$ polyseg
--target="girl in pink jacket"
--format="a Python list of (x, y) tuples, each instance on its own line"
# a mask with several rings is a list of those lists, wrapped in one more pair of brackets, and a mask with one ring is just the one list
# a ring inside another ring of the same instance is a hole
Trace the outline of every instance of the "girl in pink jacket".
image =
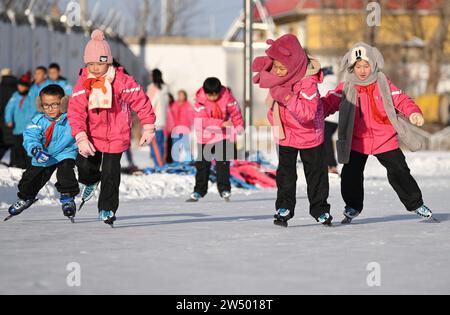
[(219, 79), (215, 78), (209, 78), (205, 80), (203, 87), (197, 93), (196, 97), (194, 126), (196, 130), (198, 147), (198, 154), (196, 162), (196, 184), (188, 202), (197, 202), (207, 194), (212, 159), (216, 161), (217, 182), (219, 193), (228, 202), (231, 196), (230, 171), (230, 161), (236, 158), (235, 142), (237, 133), (243, 132), (244, 128), (244, 123), (240, 107), (230, 90), (222, 85)]
[(399, 140), (413, 151), (420, 149), (421, 144), (414, 135), (411, 129), (413, 125), (420, 126), (424, 125), (424, 119), (419, 108), (411, 98), (393, 84), (382, 71), (384, 64), (384, 60), (381, 54), (376, 48), (364, 43), (357, 43), (345, 56), (342, 62), (342, 67), (347, 70), (345, 81), (322, 99), (326, 116), (340, 110), (339, 129), (339, 139), (337, 143), (338, 158), (340, 163), (345, 164), (342, 171), (342, 195), (346, 205), (344, 213), (345, 217), (343, 223), (348, 224), (362, 212), (364, 196), (364, 169), (369, 155), (374, 155), (387, 170), (389, 182), (408, 211), (415, 212), (421, 217), (432, 218), (432, 212), (424, 204), (421, 191), (411, 174), (404, 155), (400, 149)]
[(122, 154), (130, 148), (131, 116), (131, 110), (135, 111), (139, 117), (144, 130), (140, 143), (141, 147), (152, 142), (155, 132), (154, 124), (156, 119), (150, 101), (139, 84), (130, 76), (124, 73), (124, 68), (117, 68), (112, 65), (113, 59), (109, 45), (105, 39), (103, 32), (95, 30), (85, 49), (84, 60), (87, 66), (81, 71), (80, 77), (74, 89), (69, 105), (68, 118), (79, 149), (79, 155), (77, 159), (77, 165), (79, 172), (79, 181), (86, 186), (83, 192), (83, 203), (92, 198), (99, 182), (101, 182), (101, 190), (98, 202), (99, 216), (105, 223), (112, 225), (116, 219), (115, 215), (119, 205), (119, 192), (121, 167), (120, 162)]
[(192, 154), (190, 148), (190, 136), (194, 121), (194, 110), (192, 105), (188, 100), (186, 91), (180, 90), (178, 93), (178, 98), (169, 108), (167, 115), (166, 132), (172, 140), (171, 153), (172, 160), (175, 162), (188, 162), (192, 161)]
[(294, 217), (296, 203), (297, 159), (299, 153), (304, 165), (310, 208), (310, 214), (320, 223), (330, 226), (333, 218), (330, 214), (330, 206), (327, 201), (329, 194), (328, 169), (324, 157), (324, 120), (323, 109), (319, 101), (318, 85), (323, 77), (320, 65), (316, 60), (309, 59), (295, 35), (287, 34), (275, 41), (269, 39), (268, 44), (272, 46), (266, 51), (267, 56), (255, 58), (252, 71), (257, 72), (253, 83), (258, 83), (260, 87), (270, 89), (267, 104), (270, 108), (268, 116), (270, 122), (274, 128), (275, 139), (279, 147), (279, 164), (277, 172), (277, 180), (278, 194), (276, 205), (275, 224), (287, 225), (287, 221)]

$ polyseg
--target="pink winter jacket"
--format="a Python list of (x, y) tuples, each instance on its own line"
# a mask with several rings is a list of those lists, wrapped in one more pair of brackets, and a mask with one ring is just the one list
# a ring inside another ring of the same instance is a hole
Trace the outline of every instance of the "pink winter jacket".
[(72, 130), (73, 137), (82, 132), (86, 132), (89, 138), (96, 150), (105, 153), (121, 153), (128, 150), (130, 146), (130, 136), (132, 123), (131, 110), (137, 113), (142, 125), (150, 124), (154, 124), (156, 119), (150, 100), (146, 95), (142, 87), (130, 76), (125, 74), (122, 68), (117, 68), (115, 78), (113, 82), (113, 103), (111, 109), (100, 109), (88, 110), (89, 91), (84, 88), (83, 84), (88, 76), (88, 70), (84, 68), (78, 81), (74, 88), (70, 101), (68, 111), (68, 117)]
[[(285, 139), (281, 140), (276, 138), (275, 140), (279, 145), (301, 149), (307, 149), (316, 147), (320, 145), (324, 142), (324, 117), (323, 108), (320, 103), (320, 96), (318, 90), (318, 84), (323, 81), (323, 74), (321, 70), (317, 75), (307, 76), (294, 85), (294, 96), (285, 104), (280, 104), (280, 115), (285, 135)], [(269, 122), (274, 126), (273, 117), (273, 109), (270, 109), (268, 113)]]
[[(236, 133), (242, 131), (244, 128), (244, 123), (240, 107), (236, 100), (228, 88), (222, 87), (222, 88), (219, 98), (216, 102), (211, 102), (210, 103), (202, 87), (196, 94), (196, 103), (194, 107), (195, 115), (194, 123), (197, 136), (197, 142), (201, 144), (213, 144), (225, 140), (236, 141)], [(235, 128), (223, 128), (222, 126), (225, 121), (231, 121), (234, 127)]]
[[(358, 102), (355, 117), (355, 122), (353, 131), (352, 150), (367, 155), (375, 155), (398, 149), (399, 145), (396, 131), (389, 121), (387, 124), (381, 123), (374, 119), (374, 113), (370, 106), (370, 102), (368, 94), (357, 88), (357, 96)], [(397, 111), (407, 119), (414, 113), (422, 113), (417, 104), (406, 94), (389, 81), (393, 102)], [(335, 113), (339, 108), (345, 83), (340, 83), (336, 89), (328, 93), (327, 96), (321, 99), (325, 112), (325, 117)], [(387, 115), (377, 83), (374, 93), (375, 100), (378, 111), (383, 117), (387, 117)]]
[(174, 131), (179, 134), (189, 134), (194, 123), (194, 118), (195, 112), (191, 103), (187, 101), (183, 103), (177, 101), (170, 105), (167, 115), (166, 132), (170, 135)]

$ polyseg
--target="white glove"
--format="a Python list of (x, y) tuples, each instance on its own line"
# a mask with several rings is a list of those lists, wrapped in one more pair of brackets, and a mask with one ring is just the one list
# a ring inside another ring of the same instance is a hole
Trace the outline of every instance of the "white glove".
[(143, 126), (143, 134), (140, 141), (139, 145), (142, 146), (151, 144), (155, 136), (155, 127), (156, 126), (147, 124)]
[(413, 113), (410, 117), (409, 119), (411, 123), (412, 124), (416, 126), (421, 127), (424, 125), (425, 121), (423, 115), (419, 113)]
[(77, 145), (78, 146), (80, 155), (81, 155), (86, 158), (90, 156), (95, 156), (95, 152), (96, 152), (95, 148), (89, 140), (87, 135), (84, 131), (75, 136)]

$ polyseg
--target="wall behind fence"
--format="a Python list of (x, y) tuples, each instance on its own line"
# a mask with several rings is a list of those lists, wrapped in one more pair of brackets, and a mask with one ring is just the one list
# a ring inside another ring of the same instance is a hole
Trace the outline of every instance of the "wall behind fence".
[[(76, 32), (68, 33), (56, 31), (51, 31), (45, 26), (37, 26), (34, 30), (28, 25), (13, 25), (9, 23), (0, 21), (0, 68), (9, 68), (13, 71), (14, 75), (18, 76), (41, 65), (47, 66), (52, 62), (58, 62), (62, 68), (62, 75), (69, 79), (73, 84), (77, 81), (79, 73), (79, 69), (84, 65), (83, 60), (84, 46), (90, 38), (84, 34)], [(139, 80), (146, 76), (146, 72), (145, 65), (141, 63), (138, 56), (134, 55), (131, 51), (124, 43), (117, 39), (108, 39), (113, 55), (127, 70), (131, 74)]]

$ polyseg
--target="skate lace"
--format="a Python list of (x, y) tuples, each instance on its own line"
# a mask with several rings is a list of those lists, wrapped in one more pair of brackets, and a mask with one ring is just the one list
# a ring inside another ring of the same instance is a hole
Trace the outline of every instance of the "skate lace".
[(322, 223), (326, 222), (329, 218), (329, 214), (326, 213), (322, 215), (319, 217), (319, 222)]
[(83, 194), (83, 198), (86, 198), (90, 196), (94, 190), (95, 189), (95, 185), (89, 185), (91, 186), (86, 186)]
[(18, 209), (26, 205), (28, 203), (25, 201), (21, 200), (17, 202), (16, 202), (13, 207), (16, 209)]
[(112, 218), (114, 215), (112, 211), (101, 211), (99, 215), (100, 219), (102, 220), (106, 220)]
[(359, 214), (360, 213), (356, 210), (352, 208), (346, 208), (345, 213), (346, 216), (350, 218), (354, 218), (358, 216)]
[(432, 214), (431, 210), (424, 206), (423, 206), (416, 211), (420, 216), (421, 216), (426, 218), (431, 216)]
[(284, 217), (289, 215), (290, 211), (287, 209), (279, 209), (278, 212), (279, 215)]

